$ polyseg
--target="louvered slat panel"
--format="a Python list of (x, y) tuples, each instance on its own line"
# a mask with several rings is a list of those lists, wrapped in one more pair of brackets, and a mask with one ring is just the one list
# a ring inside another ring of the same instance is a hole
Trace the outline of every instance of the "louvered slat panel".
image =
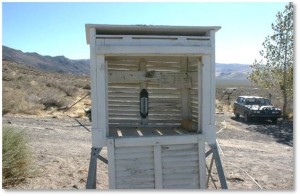
[(136, 59), (130, 59), (125, 58), (121, 59), (109, 59), (108, 62), (108, 71), (114, 70), (115, 71), (123, 71), (121, 70), (128, 71), (135, 71), (139, 70), (139, 61)]
[(192, 83), (192, 88), (190, 90), (190, 106), (189, 104), (191, 114), (191, 118), (193, 122), (198, 123), (198, 102), (199, 104), (198, 95), (198, 83), (194, 83), (196, 82)]
[[(127, 83), (125, 81), (121, 83), (111, 82), (108, 83), (108, 110), (109, 124), (114, 125), (125, 124), (129, 124), (134, 125), (140, 123), (140, 104), (139, 100), (140, 84), (139, 82), (133, 83)], [(127, 58), (121, 57), (107, 57), (108, 67), (108, 71), (123, 71), (128, 72), (135, 71), (139, 70), (140, 66), (139, 65), (140, 59), (131, 57), (125, 57)], [(110, 77), (110, 75), (107, 76)]]
[(176, 145), (162, 146), (162, 158), (163, 188), (169, 189), (178, 188), (191, 188), (195, 189), (200, 187), (199, 178), (199, 162), (198, 149), (196, 144), (185, 144), (183, 145)]
[(147, 188), (148, 189), (155, 189), (154, 158), (154, 151), (152, 146), (148, 146), (139, 148), (135, 147), (125, 147), (115, 148), (115, 166), (116, 184), (116, 188), (135, 189)]
[[(148, 86), (149, 92), (149, 111), (148, 122), (151, 123), (170, 123), (179, 124), (181, 120), (181, 112), (182, 108), (181, 95), (179, 90), (175, 88), (169, 88), (168, 91), (163, 91), (165, 90), (164, 88), (154, 87)], [(151, 82), (151, 85), (157, 85), (158, 87), (158, 84), (154, 82)]]
[[(152, 81), (147, 82), (147, 86), (149, 93), (149, 109), (148, 124), (170, 124), (179, 125), (182, 118), (182, 111), (181, 90), (177, 88), (172, 88), (172, 86), (168, 87), (162, 87), (162, 84), (160, 82)], [(174, 58), (170, 57), (168, 60), (162, 59), (149, 59), (146, 66), (147, 71), (159, 71), (173, 73), (179, 73), (181, 70), (181, 58), (175, 57)], [(164, 111), (163, 113), (160, 111)]]
[(109, 83), (108, 86), (108, 107), (109, 115), (108, 113), (109, 120), (109, 124), (115, 124), (128, 123), (137, 124), (140, 122), (140, 118), (139, 105), (140, 104), (138, 95), (139, 95), (140, 84), (138, 83)]

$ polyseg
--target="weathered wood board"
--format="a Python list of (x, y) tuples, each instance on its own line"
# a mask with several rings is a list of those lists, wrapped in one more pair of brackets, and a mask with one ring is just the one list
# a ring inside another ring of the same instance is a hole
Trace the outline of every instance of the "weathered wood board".
[(190, 135), (184, 135), (180, 136), (149, 137), (135, 138), (109, 139), (109, 143), (113, 144), (108, 146), (109, 160), (113, 161), (109, 167), (109, 174), (110, 188), (123, 189), (178, 189), (195, 189), (204, 188), (205, 182), (205, 178), (201, 177), (202, 173), (200, 172), (205, 172), (205, 166), (201, 165), (205, 160), (205, 154), (201, 153), (204, 145), (204, 139), (199, 135), (194, 136)]

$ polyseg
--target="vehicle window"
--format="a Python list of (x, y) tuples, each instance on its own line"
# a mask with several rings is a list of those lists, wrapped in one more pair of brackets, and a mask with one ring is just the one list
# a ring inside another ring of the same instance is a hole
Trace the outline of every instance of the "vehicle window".
[(264, 98), (261, 98), (257, 99), (258, 104), (261, 105), (271, 105), (270, 101), (268, 99)]
[(243, 97), (242, 104), (245, 104), (246, 103), (246, 99), (244, 98)]
[(240, 98), (240, 103), (243, 104), (244, 104), (244, 100), (246, 100), (244, 98)]
[(266, 99), (264, 99), (264, 105), (271, 105), (271, 104), (270, 100)]
[(265, 99), (261, 98), (257, 100), (259, 105), (267, 105), (265, 103)]
[(257, 99), (256, 100), (256, 104), (261, 105), (265, 105), (265, 100), (263, 98), (259, 98)]
[(255, 98), (248, 98), (247, 100), (246, 98), (245, 104), (248, 105), (253, 105), (257, 104), (257, 102)]
[(270, 101), (268, 99), (262, 98), (248, 98), (246, 99), (245, 100), (245, 105), (271, 105)]

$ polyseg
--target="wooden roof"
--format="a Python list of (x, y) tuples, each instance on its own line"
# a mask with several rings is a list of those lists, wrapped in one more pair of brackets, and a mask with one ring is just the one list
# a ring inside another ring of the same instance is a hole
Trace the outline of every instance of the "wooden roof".
[(88, 32), (90, 28), (96, 28), (96, 34), (99, 35), (152, 35), (185, 36), (203, 36), (208, 35), (208, 32), (213, 31), (217, 31), (222, 27), (218, 26), (173, 26), (151, 25), (115, 25), (93, 24), (87, 24), (85, 25), (86, 33), (86, 40), (88, 44), (90, 40), (89, 36), (90, 36)]

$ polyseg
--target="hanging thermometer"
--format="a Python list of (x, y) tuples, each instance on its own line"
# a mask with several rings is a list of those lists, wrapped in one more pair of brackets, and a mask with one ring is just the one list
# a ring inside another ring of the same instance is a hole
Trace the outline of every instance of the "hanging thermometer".
[(146, 118), (148, 115), (148, 93), (146, 89), (142, 89), (140, 93), (140, 114), (142, 118)]

